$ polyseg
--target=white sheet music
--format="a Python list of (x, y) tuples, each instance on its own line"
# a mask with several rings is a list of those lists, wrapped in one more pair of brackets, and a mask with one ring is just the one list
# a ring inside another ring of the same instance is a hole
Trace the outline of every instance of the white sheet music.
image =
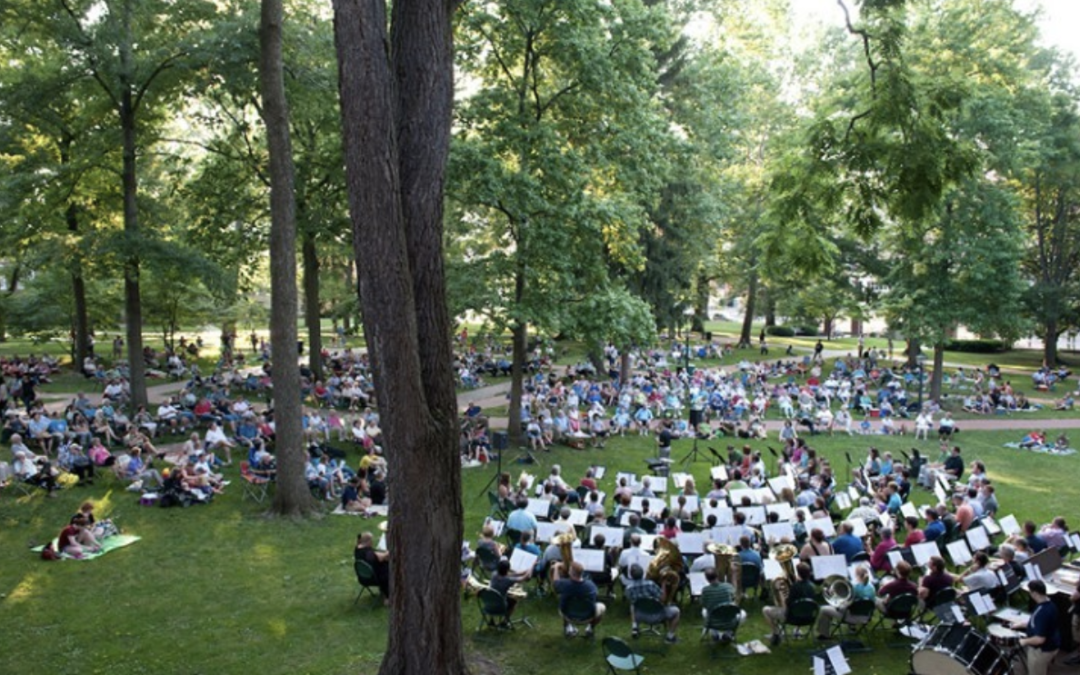
[(845, 522), (850, 523), (853, 529), (853, 535), (859, 538), (865, 537), (868, 533), (868, 529), (864, 520), (860, 518), (856, 518)]
[(768, 479), (768, 484), (770, 488), (775, 495), (779, 496), (784, 488), (794, 490), (794, 484), (788, 476), (784, 475)]
[(623, 527), (629, 526), (630, 522), (630, 518), (632, 514), (630, 511), (624, 511), (621, 516), (619, 520), (619, 524)]
[(723, 465), (719, 465), (711, 468), (710, 473), (712, 479), (715, 480), (728, 481), (728, 475), (726, 467)]
[(527, 511), (536, 517), (539, 518), (547, 519), (551, 508), (551, 503), (547, 500), (535, 498), (530, 498), (528, 501)]
[(749, 498), (751, 503), (758, 503), (756, 490), (751, 489), (737, 489), (729, 492), (729, 500), (734, 506), (742, 505), (744, 497)]
[(989, 537), (985, 529), (981, 527), (970, 528), (966, 533), (966, 538), (972, 551), (979, 551), (988, 549), (991, 545)]
[(993, 601), (989, 596), (982, 593), (977, 592), (970, 595), (970, 599), (972, 606), (976, 611), (977, 615), (982, 616), (986, 614), (992, 613), (997, 609)]
[(606, 472), (606, 467), (602, 466), (592, 466), (593, 474), (593, 478), (598, 481), (603, 479)]
[(936, 497), (939, 504), (948, 503), (948, 495), (946, 490), (941, 487), (940, 483), (935, 483), (934, 488), (934, 493)]
[[(700, 508), (700, 503), (699, 496), (695, 495), (682, 497), (686, 500), (686, 509), (690, 514), (697, 513)], [(671, 495), (669, 498), (669, 504), (672, 510), (677, 509), (680, 496), (676, 495)]]
[(605, 546), (608, 547), (616, 546), (621, 547), (624, 539), (625, 529), (620, 527), (611, 527), (594, 525), (590, 529), (590, 542), (595, 544), (595, 537), (599, 534), (603, 534), (605, 541)]
[(1075, 550), (1080, 551), (1080, 533), (1072, 533), (1068, 535), (1068, 540), (1071, 548)]
[(923, 566), (928, 566), (932, 556), (940, 556), (940, 550), (936, 541), (933, 541), (916, 544), (912, 546), (912, 551), (918, 565)]
[(700, 532), (680, 532), (676, 538), (676, 542), (679, 547), (681, 553), (685, 555), (703, 553), (703, 548), (706, 542), (706, 533)]
[(914, 504), (910, 502), (906, 502), (901, 505), (901, 513), (905, 518), (912, 517), (918, 520), (919, 516), (918, 511)]
[(505, 522), (500, 520), (495, 520), (489, 517), (485, 519), (484, 524), (485, 526), (489, 525), (491, 526), (496, 537), (501, 536), (505, 527)]
[(385, 532), (380, 537), (375, 550), (384, 552), (388, 551), (387, 546), (387, 537)]
[(743, 512), (746, 516), (746, 524), (752, 526), (756, 526), (764, 524), (766, 521), (766, 510), (764, 506), (757, 505), (759, 506), (743, 507), (738, 507), (736, 512)]
[(965, 623), (965, 617), (962, 609), (958, 604), (954, 603), (951, 606), (951, 610), (953, 617), (957, 623)]
[(691, 597), (700, 597), (702, 591), (707, 584), (707, 581), (704, 572), (692, 572), (688, 574), (690, 584)]
[(550, 542), (554, 536), (561, 532), (571, 529), (573, 526), (567, 523), (562, 523), (540, 522), (537, 527), (536, 538), (537, 542), (545, 543)]
[(895, 549), (887, 552), (887, 556), (890, 563), (893, 568), (894, 568), (904, 559), (899, 549)]
[(712, 529), (712, 540), (717, 543), (726, 544), (734, 546), (738, 545), (740, 537), (743, 531), (741, 527), (737, 526), (725, 526)]
[(1013, 514), (1005, 516), (999, 520), (999, 524), (1003, 533), (1007, 536), (1010, 536), (1021, 533), (1021, 529), (1017, 520)]
[(852, 508), (852, 500), (846, 492), (840, 492), (835, 495), (835, 500), (838, 508), (842, 511), (846, 511)]
[(691, 474), (680, 472), (674, 472), (671, 477), (674, 484), (677, 488), (681, 489), (684, 487), (686, 480), (692, 478)]
[(585, 526), (588, 521), (589, 515), (587, 511), (583, 509), (570, 509), (569, 522), (575, 526)]
[(972, 559), (971, 553), (965, 540), (956, 540), (946, 544), (946, 549), (950, 558), (954, 565), (960, 566), (969, 563)]
[(842, 553), (837, 555), (817, 556), (810, 558), (813, 570), (814, 579), (822, 580), (832, 576), (838, 576), (847, 577), (848, 573), (846, 558)]
[(668, 478), (665, 476), (649, 476), (651, 490), (656, 494), (660, 495), (668, 492)]
[(513, 552), (510, 559), (510, 567), (512, 572), (520, 574), (533, 569), (538, 557), (536, 554), (526, 551), (520, 547), (516, 547)]
[(574, 560), (583, 564), (585, 571), (590, 572), (603, 572), (605, 569), (605, 558), (603, 550), (595, 549), (583, 549), (575, 549), (573, 553)]
[(820, 528), (827, 537), (832, 537), (836, 534), (834, 525), (829, 517), (825, 517), (808, 520), (806, 523), (806, 528), (807, 532), (811, 532), (815, 528)]
[(847, 493), (850, 499), (854, 502), (859, 500), (860, 496), (860, 492), (858, 488), (852, 485), (847, 488)]
[(657, 535), (653, 535), (643, 534), (641, 537), (641, 549), (648, 552), (653, 552), (655, 549), (655, 542), (657, 538)]
[(789, 542), (794, 542), (795, 538), (793, 527), (791, 523), (785, 522), (780, 523), (767, 523), (762, 526), (763, 535), (766, 541), (770, 543)]
[(766, 510), (769, 514), (773, 513), (777, 514), (778, 521), (783, 522), (794, 521), (795, 513), (793, 507), (789, 504), (785, 502), (779, 502), (779, 503), (767, 505)]
[(785, 576), (785, 573), (780, 563), (774, 559), (770, 558), (763, 558), (763, 572), (766, 580), (770, 582)]
[(844, 654), (840, 646), (836, 645), (827, 650), (826, 655), (831, 663), (836, 675), (847, 675), (851, 673), (851, 669)]
[(987, 516), (981, 520), (981, 523), (986, 530), (989, 536), (992, 537), (1002, 533), (1002, 530), (1000, 526), (993, 517)]
[(1023, 566), (1026, 576), (1028, 580), (1045, 580), (1041, 569), (1037, 564), (1025, 563)]
[(715, 514), (717, 518), (717, 526), (728, 526), (734, 523), (734, 511), (725, 504), (720, 503), (717, 507), (712, 507), (707, 503), (702, 506), (702, 513), (703, 519), (707, 520), (709, 515)]
[(616, 486), (620, 485), (623, 478), (627, 479), (627, 486), (634, 489), (638, 484), (638, 480), (636, 474), (628, 472), (618, 472), (616, 476)]
[(813, 669), (814, 675), (827, 675), (826, 670), (826, 660), (818, 656), (813, 656)]

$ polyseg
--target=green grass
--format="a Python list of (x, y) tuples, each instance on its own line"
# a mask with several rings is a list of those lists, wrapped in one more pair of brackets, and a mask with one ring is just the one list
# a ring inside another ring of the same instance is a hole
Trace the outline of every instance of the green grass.
[[(375, 528), (377, 521), (333, 516), (301, 523), (263, 518), (260, 507), (242, 500), (237, 482), (211, 505), (181, 509), (143, 508), (131, 494), (99, 484), (95, 487), (67, 490), (54, 500), (0, 494), (0, 631), (7, 649), (0, 649), (0, 672), (13, 675), (28, 673), (264, 673), (374, 673), (384, 648), (387, 611), (366, 597), (354, 608), (356, 585), (351, 564), (351, 545), (358, 530)], [(1080, 458), (1024, 454), (1000, 446), (1018, 437), (1018, 432), (964, 433), (959, 437), (966, 459), (983, 458), (998, 487), (1003, 512), (1044, 522), (1057, 513), (1076, 518), (1075, 474)], [(512, 675), (549, 674), (555, 658), (570, 672), (601, 672), (600, 648), (583, 640), (562, 639), (553, 597), (527, 600), (518, 611), (531, 617), (538, 628), (510, 635), (474, 633), (478, 615), (473, 598), (462, 604), (467, 650), (491, 659)], [(43, 562), (26, 549), (55, 535), (80, 502), (88, 496), (98, 501), (100, 514), (114, 516), (127, 532), (143, 536), (143, 541), (93, 562)], [(655, 673), (712, 671), (718, 668), (754, 675), (810, 666), (801, 646), (772, 655), (723, 662), (711, 660), (708, 647), (698, 643), (696, 609), (688, 607), (680, 634), (684, 643), (646, 656), (648, 670)], [(654, 451), (651, 438), (613, 439), (605, 450), (573, 451), (559, 447), (527, 470), (542, 477), (556, 461), (574, 483), (591, 463), (605, 464), (609, 472), (603, 487), (611, 493), (616, 469), (644, 470), (643, 459)], [(896, 454), (912, 445), (911, 438), (815, 438), (812, 444), (843, 473), (845, 449), (859, 462), (870, 443)], [(465, 537), (473, 542), (489, 506), (481, 491), (494, 467), (464, 471)], [(856, 672), (895, 675), (907, 672), (908, 652), (884, 647), (891, 635), (873, 638), (874, 652), (851, 659)], [(628, 637), (629, 625), (626, 603), (616, 600), (598, 634)], [(765, 633), (759, 602), (749, 601), (750, 623), (740, 632), (740, 639), (760, 638)], [(690, 468), (699, 485), (705, 485), (709, 466), (701, 461)], [(673, 453), (680, 460), (691, 448), (681, 441)], [(505, 467), (516, 478), (523, 467), (509, 463)], [(936, 455), (936, 443), (923, 443), (926, 453)], [(915, 491), (916, 501), (926, 502), (930, 493)]]

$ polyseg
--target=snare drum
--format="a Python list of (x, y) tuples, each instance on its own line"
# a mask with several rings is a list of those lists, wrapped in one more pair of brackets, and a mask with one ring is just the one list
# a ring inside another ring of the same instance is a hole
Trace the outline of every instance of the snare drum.
[(1013, 650), (1020, 648), (1020, 639), (1024, 637), (1025, 633), (1011, 629), (1006, 626), (998, 624), (993, 624), (988, 627), (988, 635), (992, 643), (1004, 650)]
[(911, 670), (916, 675), (1003, 675), (1008, 672), (1009, 662), (1002, 654), (999, 648), (984, 636), (969, 626), (958, 624), (939, 624), (921, 641), (915, 647), (911, 659)]

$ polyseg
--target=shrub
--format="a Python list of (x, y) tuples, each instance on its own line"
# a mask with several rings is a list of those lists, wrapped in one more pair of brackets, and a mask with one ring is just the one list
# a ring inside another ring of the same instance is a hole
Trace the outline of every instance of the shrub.
[(787, 326), (770, 326), (765, 329), (767, 335), (779, 337), (795, 337), (795, 329)]
[(952, 351), (974, 353), (999, 353), (1007, 351), (1010, 347), (1004, 341), (993, 339), (980, 339), (966, 340), (954, 339), (946, 342), (944, 346), (946, 351)]

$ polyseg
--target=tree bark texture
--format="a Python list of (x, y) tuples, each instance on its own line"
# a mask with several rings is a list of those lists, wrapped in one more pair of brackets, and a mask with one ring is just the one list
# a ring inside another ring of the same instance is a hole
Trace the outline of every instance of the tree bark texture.
[(944, 343), (940, 342), (934, 345), (933, 370), (929, 390), (929, 399), (941, 402), (940, 401), (942, 390), (944, 367)]
[(386, 445), (392, 450), (388, 544), (391, 556), (391, 613), (387, 648), (380, 674), (464, 674), (459, 584), (462, 519), (460, 464), (457, 449), (457, 412), (451, 369), (450, 323), (446, 306), (442, 243), (442, 201), (453, 92), (452, 72), (451, 5), (444, 0), (400, 0), (393, 5), (392, 30), (388, 36), (385, 3), (379, 0), (334, 0), (336, 45), (338, 56), (346, 175), (363, 318)]
[(319, 280), (320, 268), (314, 233), (304, 232), (302, 246), (304, 294), (305, 306), (305, 323), (308, 329), (309, 355), (309, 366), (315, 380), (322, 380), (323, 376), (321, 351), (322, 347), (320, 304), (320, 284)]
[(308, 514), (316, 508), (304, 475), (305, 455), (301, 424), (301, 405), (297, 343), (298, 292), (296, 282), (296, 212), (294, 188), (294, 173), (289, 126), (289, 113), (285, 94), (282, 37), (283, 10), (281, 0), (262, 0), (260, 27), (260, 82), (264, 121), (267, 131), (271, 193), (270, 267), (272, 303), (270, 324), (277, 464), (278, 468), (276, 489), (272, 509), (277, 514), (295, 516)]
[(747, 345), (753, 345), (752, 325), (753, 323), (757, 294), (758, 294), (758, 275), (756, 270), (751, 270), (749, 275), (747, 297), (743, 322), (740, 334), (740, 343)]
[(122, 161), (123, 217), (126, 246), (124, 265), (124, 289), (127, 350), (129, 363), (129, 382), (133, 409), (147, 404), (145, 365), (143, 360), (142, 319), (140, 284), (140, 263), (137, 251), (140, 229), (137, 199), (137, 132), (133, 85), (134, 68), (132, 51), (134, 47), (130, 23), (131, 7), (129, 2), (125, 2), (123, 8), (124, 34), (120, 45), (121, 83), (119, 114), (122, 137)]

